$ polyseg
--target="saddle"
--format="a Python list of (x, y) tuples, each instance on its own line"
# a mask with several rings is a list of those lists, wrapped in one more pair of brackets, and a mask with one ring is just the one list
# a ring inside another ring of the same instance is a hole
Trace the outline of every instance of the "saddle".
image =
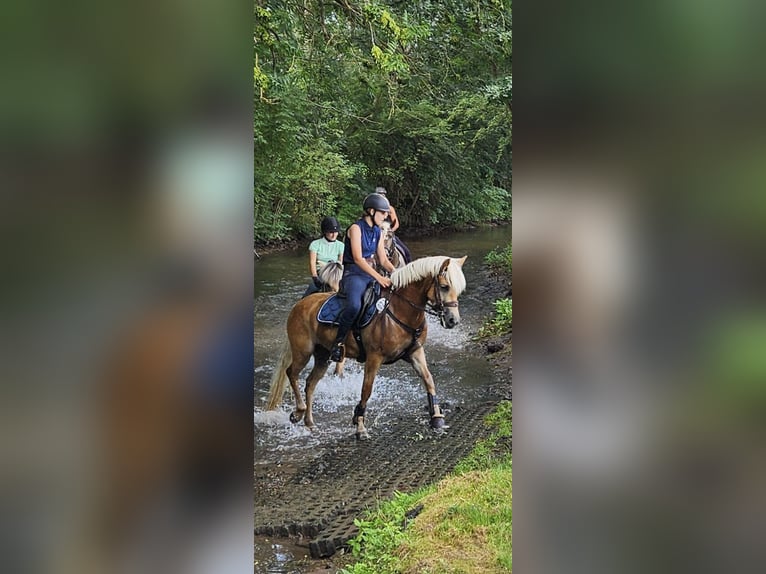
[[(367, 288), (363, 296), (362, 305), (359, 313), (355, 319), (351, 329), (355, 332), (367, 326), (372, 319), (376, 311), (376, 304), (380, 296), (380, 285), (376, 282), (372, 282)], [(341, 293), (337, 293), (328, 298), (320, 308), (317, 315), (318, 322), (324, 324), (338, 326), (338, 318), (345, 305), (345, 295)]]

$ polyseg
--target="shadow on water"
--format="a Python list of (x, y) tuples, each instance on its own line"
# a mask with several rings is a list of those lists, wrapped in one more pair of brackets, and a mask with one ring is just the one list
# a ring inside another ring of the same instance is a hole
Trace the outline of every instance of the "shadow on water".
[[(361, 391), (363, 366), (350, 359), (347, 364), (345, 377), (340, 378), (328, 373), (317, 386), (315, 397), (315, 432), (310, 432), (302, 424), (294, 425), (288, 419), (293, 402), (289, 387), (279, 411), (263, 411), (273, 370), (286, 339), (284, 327), (287, 315), (292, 306), (302, 295), (309, 281), (307, 247), (262, 256), (255, 264), (255, 382), (254, 430), (256, 466), (280, 465), (296, 455), (311, 458), (320, 456), (327, 444), (353, 433), (351, 416)], [(456, 233), (446, 236), (407, 240), (414, 258), (433, 255), (469, 256), (464, 267), (467, 287), (460, 300), (461, 323), (453, 330), (443, 329), (436, 319), (429, 316), (429, 331), (426, 351), (429, 365), (437, 385), (437, 393), (449, 416), (450, 409), (483, 396), (493, 382), (491, 369), (485, 358), (465, 351), (466, 345), (493, 309), (492, 303), (480, 287), (488, 280), (483, 258), (493, 249), (507, 245), (511, 239), (511, 226), (503, 226)], [(368, 427), (371, 433), (395, 423), (397, 418), (404, 416), (422, 419), (424, 431), (428, 429), (425, 409), (425, 391), (410, 364), (400, 362), (382, 367), (377, 377), (368, 407)], [(309, 573), (303, 559), (306, 549), (286, 541), (256, 539), (256, 572)], [(301, 377), (302, 385), (310, 367), (310, 362)]]

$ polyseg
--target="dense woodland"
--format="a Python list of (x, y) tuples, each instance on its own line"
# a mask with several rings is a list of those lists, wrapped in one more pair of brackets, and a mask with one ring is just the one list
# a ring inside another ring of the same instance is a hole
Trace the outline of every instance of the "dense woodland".
[(344, 227), (360, 216), (362, 198), (377, 185), (386, 186), (405, 229), (462, 225), (468, 223), (511, 219), (512, 143), (511, 0), (254, 0), (254, 236), (257, 244), (318, 234), (322, 215), (336, 215)]

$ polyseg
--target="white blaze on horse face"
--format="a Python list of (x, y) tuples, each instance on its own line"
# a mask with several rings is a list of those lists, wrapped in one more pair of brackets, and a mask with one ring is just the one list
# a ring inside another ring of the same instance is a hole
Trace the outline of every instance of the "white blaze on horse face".
[[(454, 262), (458, 269), (461, 269), (466, 257), (460, 259), (451, 259), (446, 260), (442, 268), (443, 279), (438, 280), (435, 288), (440, 290), (439, 296), (443, 304), (441, 322), (442, 326), (448, 329), (454, 328), (460, 321), (460, 316), (458, 304), (459, 291), (464, 284), (460, 286), (456, 286), (453, 282), (458, 278), (454, 271), (450, 270), (450, 264)], [(458, 271), (459, 275), (462, 277), (462, 271)]]

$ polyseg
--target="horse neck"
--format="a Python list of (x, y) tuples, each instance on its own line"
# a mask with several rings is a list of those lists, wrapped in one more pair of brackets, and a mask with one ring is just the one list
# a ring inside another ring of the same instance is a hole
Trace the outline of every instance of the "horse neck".
[(392, 310), (396, 312), (398, 317), (401, 313), (402, 320), (406, 316), (414, 319), (423, 320), (419, 317), (425, 315), (425, 311), (414, 307), (410, 303), (414, 304), (424, 309), (428, 301), (427, 294), (432, 278), (424, 278), (399, 288), (395, 291), (398, 296), (395, 296), (390, 299)]

